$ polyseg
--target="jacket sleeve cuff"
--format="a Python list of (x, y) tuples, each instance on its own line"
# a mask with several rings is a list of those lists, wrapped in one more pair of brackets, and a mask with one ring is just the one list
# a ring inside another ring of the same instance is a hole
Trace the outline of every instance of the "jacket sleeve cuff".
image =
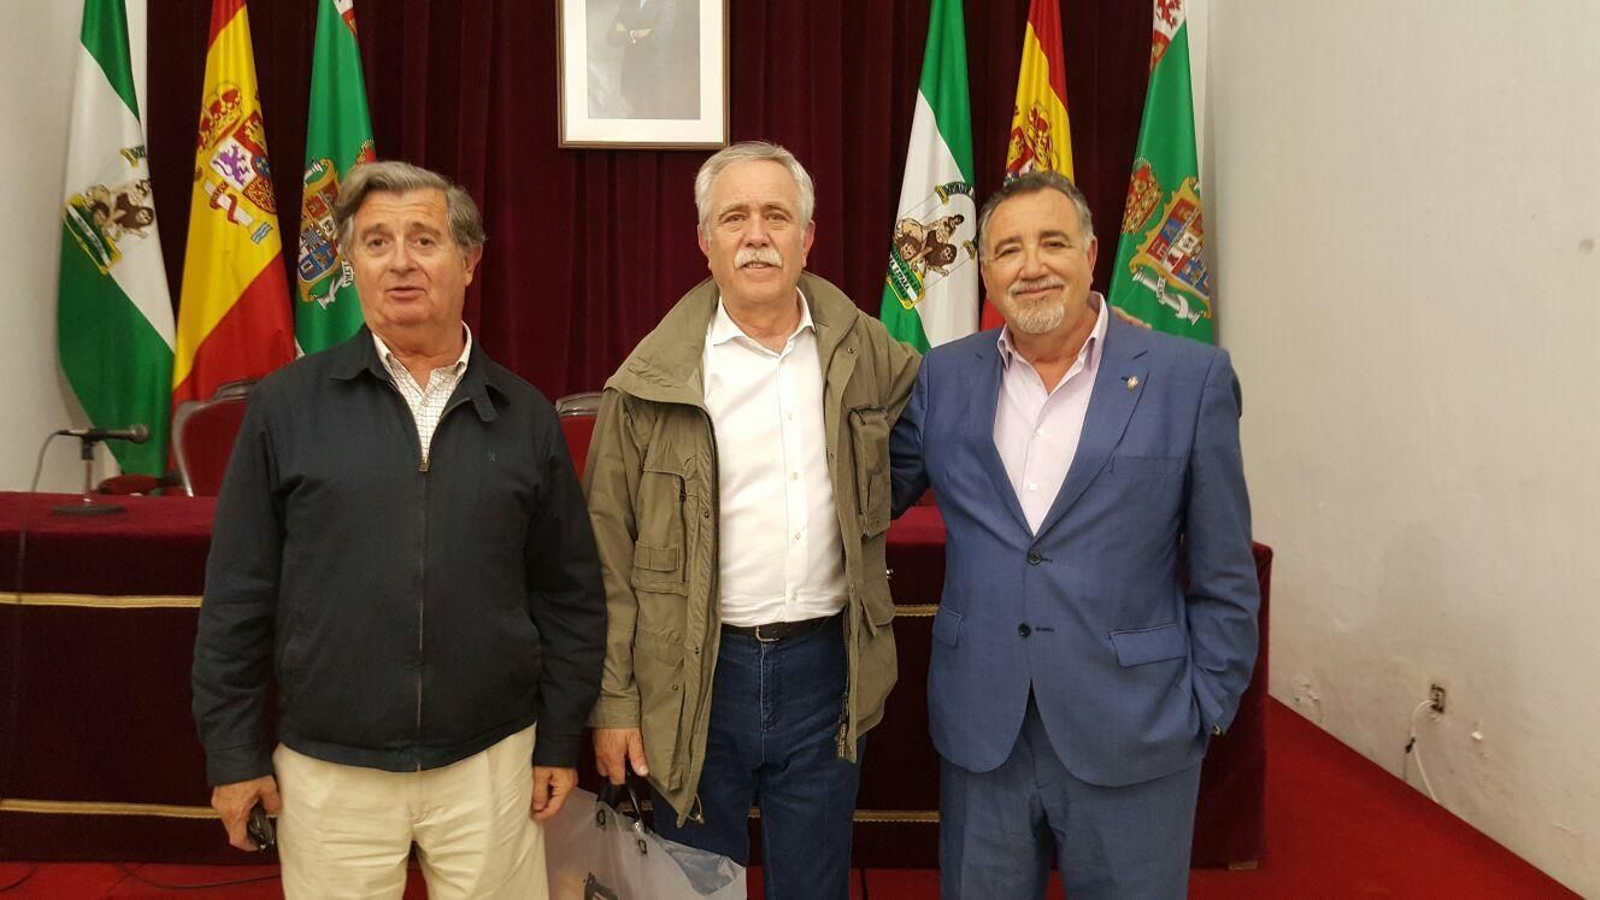
[(537, 734), (532, 761), (533, 765), (560, 768), (577, 768), (580, 756), (581, 734), (554, 734), (546, 733), (541, 729)]
[(1199, 707), (1203, 730), (1206, 734), (1214, 736), (1225, 733), (1230, 726), (1237, 711), (1238, 698), (1234, 697), (1231, 703), (1224, 704), (1224, 699), (1216, 695), (1220, 692), (1211, 684), (1211, 680), (1204, 672), (1196, 673), (1194, 681), (1196, 701)]
[(602, 696), (595, 704), (589, 717), (588, 726), (595, 728), (639, 728), (641, 723), (640, 704), (637, 695), (631, 696)]
[(207, 749), (206, 754), (207, 781), (212, 787), (247, 781), (274, 774), (271, 756), (260, 746), (252, 744), (231, 747)]

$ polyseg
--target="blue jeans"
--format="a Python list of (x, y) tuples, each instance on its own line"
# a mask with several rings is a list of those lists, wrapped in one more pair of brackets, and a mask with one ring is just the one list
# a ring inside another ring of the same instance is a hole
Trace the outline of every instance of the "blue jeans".
[(742, 865), (749, 859), (748, 816), (752, 804), (760, 809), (765, 894), (766, 898), (848, 898), (853, 818), (860, 768), (837, 755), (847, 673), (841, 618), (836, 617), (812, 633), (767, 644), (739, 634), (723, 633), (715, 672), (706, 756), (698, 790), (703, 824), (689, 821), (679, 828), (670, 807), (658, 792), (654, 795), (656, 831), (665, 838), (728, 856)]

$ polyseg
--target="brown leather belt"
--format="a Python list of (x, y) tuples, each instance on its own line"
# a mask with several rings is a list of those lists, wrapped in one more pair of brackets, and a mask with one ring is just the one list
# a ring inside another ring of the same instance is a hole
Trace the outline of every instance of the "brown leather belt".
[(761, 642), (773, 642), (810, 634), (820, 629), (826, 624), (836, 618), (838, 614), (798, 621), (770, 623), (753, 626), (738, 626), (722, 624), (722, 632), (752, 637)]

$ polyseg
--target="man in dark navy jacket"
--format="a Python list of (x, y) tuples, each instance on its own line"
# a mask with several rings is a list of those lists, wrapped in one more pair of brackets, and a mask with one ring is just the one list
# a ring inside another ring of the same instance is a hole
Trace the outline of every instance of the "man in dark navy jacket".
[[(194, 706), (216, 807), (235, 847), (252, 848), (245, 821), (256, 804), (275, 814), (287, 896), (401, 896), (410, 847), (416, 844), (432, 897), (546, 897), (541, 821), (555, 814), (575, 783), (581, 731), (598, 691), (605, 636), (604, 596), (588, 516), (553, 407), (538, 390), (489, 359), (462, 322), (462, 306), (485, 240), (475, 205), (463, 190), (437, 174), (398, 162), (358, 166), (344, 184), (335, 217), (356, 280), (366, 326), (352, 340), (275, 372), (255, 387), (219, 499), (193, 671)], [(266, 706), (271, 685), (277, 689), (276, 741)]]
[(944, 898), (1042, 897), (1052, 848), (1069, 896), (1080, 898), (1163, 898), (1184, 896), (1200, 763), (1210, 736), (1229, 726), (1256, 656), (1258, 592), (1238, 434), (1239, 387), (1225, 351), (1127, 325), (1089, 285), (1097, 249), (1088, 208), (1077, 188), (1059, 174), (1043, 172), (1020, 177), (989, 199), (979, 219), (983, 282), (1008, 325), (936, 348), (926, 356), (910, 402), (892, 435), (896, 503), (901, 511), (932, 485), (948, 529), (946, 581), (934, 626), (928, 690), (932, 736), (941, 757), (941, 877)]

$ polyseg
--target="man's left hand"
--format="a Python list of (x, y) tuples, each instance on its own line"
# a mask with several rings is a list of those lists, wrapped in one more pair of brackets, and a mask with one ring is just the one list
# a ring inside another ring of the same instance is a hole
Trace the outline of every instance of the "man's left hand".
[(542, 822), (548, 820), (556, 815), (578, 782), (576, 768), (564, 768), (541, 766), (534, 766), (532, 770), (533, 784), (531, 816), (534, 821)]

